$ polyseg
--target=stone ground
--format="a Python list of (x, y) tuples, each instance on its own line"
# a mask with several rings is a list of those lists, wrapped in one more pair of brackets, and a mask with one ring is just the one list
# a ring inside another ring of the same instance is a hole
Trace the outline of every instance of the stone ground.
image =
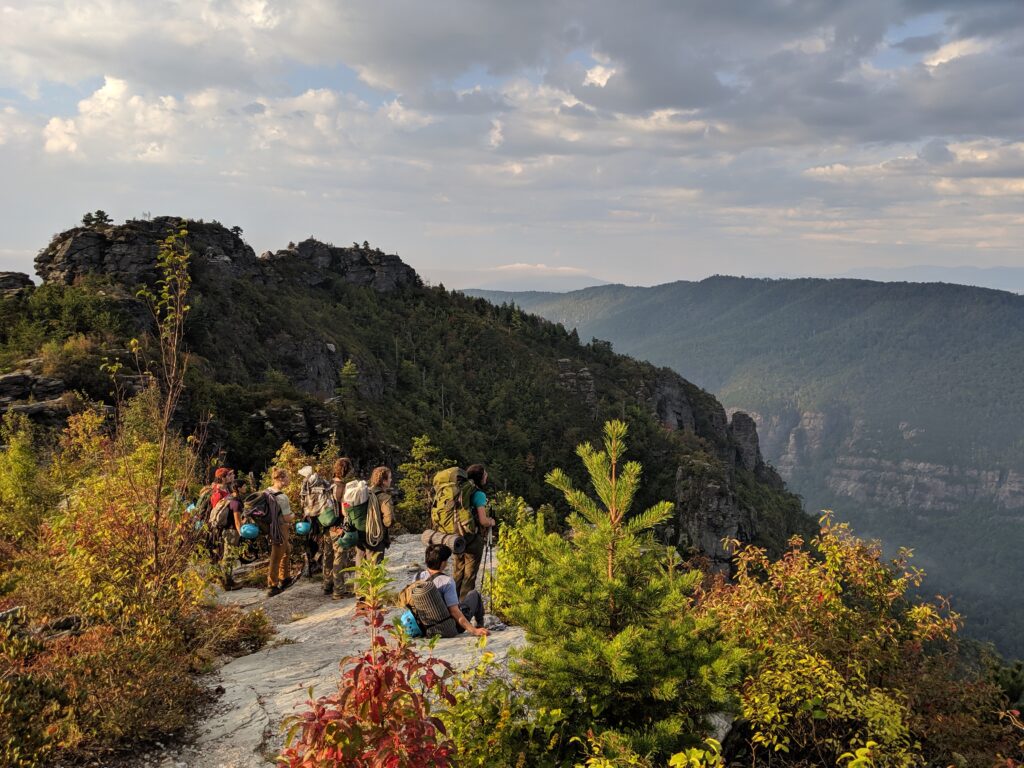
[[(315, 697), (335, 691), (340, 676), (339, 660), (367, 649), (368, 633), (360, 620), (354, 617), (355, 599), (336, 601), (324, 597), (319, 577), (303, 578), (280, 595), (268, 599), (264, 590), (245, 588), (218, 594), (218, 601), (252, 610), (262, 608), (278, 629), (268, 645), (256, 653), (229, 661), (210, 677), (209, 686), (214, 692), (223, 689), (190, 738), (179, 744), (157, 748), (118, 764), (126, 768), (264, 768), (272, 763), (283, 742), (282, 721), (307, 699), (307, 691), (312, 685)], [(409, 583), (421, 566), (423, 548), (417, 535), (398, 536), (388, 552), (388, 565), (397, 586)], [(464, 636), (438, 640), (433, 653), (459, 669), (474, 665), (480, 655), (477, 638)], [(490, 634), (486, 648), (503, 662), (511, 648), (523, 643), (523, 631), (517, 627)]]

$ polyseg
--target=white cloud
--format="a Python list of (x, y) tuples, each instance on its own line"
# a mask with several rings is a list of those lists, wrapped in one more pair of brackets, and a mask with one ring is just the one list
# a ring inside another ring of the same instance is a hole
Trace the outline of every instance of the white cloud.
[(775, 4), (756, 13), (738, 13), (733, 4), (634, 6), (600, 2), (584, 7), (570, 0), (493, 4), (456, 0), (417, 5), (388, 0), (357, 6), (326, 0), (9, 0), (0, 9), (0, 86), (39, 98), (0, 97), (0, 159), (10, 182), (4, 200), (27, 215), (12, 216), (15, 231), (31, 218), (47, 237), (67, 210), (135, 205), (140, 194), (157, 198), (147, 208), (227, 219), (220, 209), (240, 197), (274, 246), (321, 227), (342, 229), (337, 239), (393, 238), (412, 257), (423, 247), (438, 260), (530, 265), (557, 246), (578, 264), (592, 255), (631, 280), (644, 271), (666, 278), (665, 262), (774, 251), (780, 258), (812, 264), (830, 248), (921, 243), (943, 250), (981, 241), (998, 249), (1024, 233), (1018, 216), (1024, 155), (1018, 140), (1024, 113), (1022, 58), (1014, 28), (978, 30), (990, 0), (978, 0), (945, 16), (924, 62), (884, 68), (875, 60), (881, 45), (916, 12), (904, 2)]
[(955, 40), (943, 45), (923, 60), (924, 64), (929, 67), (937, 67), (963, 57), (988, 51), (993, 45), (991, 40), (984, 40), (976, 38), (965, 38), (967, 39)]
[(555, 265), (549, 265), (542, 263), (528, 263), (518, 262), (516, 263), (506, 264), (495, 266), (489, 271), (505, 273), (528, 273), (546, 275), (585, 275), (586, 271), (578, 267)]
[(586, 75), (583, 82), (585, 86), (590, 85), (602, 88), (606, 86), (608, 82), (616, 73), (615, 67), (608, 67), (598, 64), (586, 71)]

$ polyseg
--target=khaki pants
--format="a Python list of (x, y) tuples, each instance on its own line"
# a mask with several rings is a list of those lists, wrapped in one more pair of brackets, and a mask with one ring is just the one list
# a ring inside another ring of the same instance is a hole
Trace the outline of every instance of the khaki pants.
[(454, 556), (452, 577), (455, 583), (460, 601), (464, 600), (470, 591), (476, 589), (476, 582), (486, 543), (485, 535), (479, 532), (465, 536), (466, 548), (464, 554)]
[(268, 572), (268, 587), (281, 586), (290, 579), (290, 568), (289, 557), (291, 549), (288, 530), (282, 526), (283, 543), (279, 545), (271, 542), (270, 560)]
[(341, 546), (341, 540), (344, 534), (343, 528), (338, 524), (330, 529), (325, 537), (324, 548), (323, 575), (325, 591), (329, 585), (333, 585), (333, 591), (339, 593), (343, 591), (346, 579), (346, 569), (353, 565), (353, 552), (351, 548), (346, 549)]

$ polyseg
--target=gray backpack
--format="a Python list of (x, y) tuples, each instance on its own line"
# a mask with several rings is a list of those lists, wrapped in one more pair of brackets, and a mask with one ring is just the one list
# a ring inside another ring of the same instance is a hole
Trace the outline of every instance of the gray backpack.
[(437, 573), (426, 579), (416, 581), (404, 588), (399, 596), (399, 604), (410, 609), (426, 637), (438, 635), (444, 638), (455, 637), (458, 633), (458, 625), (450, 613), (442, 595), (434, 582), (436, 578), (445, 574)]

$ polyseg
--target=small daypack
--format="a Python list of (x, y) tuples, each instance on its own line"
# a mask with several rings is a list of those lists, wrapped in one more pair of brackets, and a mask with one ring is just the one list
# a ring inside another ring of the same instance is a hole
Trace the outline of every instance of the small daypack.
[(209, 514), (208, 521), (211, 528), (216, 531), (224, 531), (233, 521), (233, 517), (231, 509), (231, 501), (235, 499), (229, 495), (221, 498), (211, 510)]
[(344, 515), (354, 529), (361, 532), (365, 532), (368, 507), (369, 503), (369, 490), (365, 480), (353, 480), (346, 484), (343, 497), (343, 507)]
[(476, 486), (467, 476), (464, 470), (456, 466), (439, 472), (433, 477), (433, 502), (431, 512), (432, 529), (443, 533), (463, 536), (474, 533), (479, 529), (475, 513), (471, 506), (471, 498)]
[(398, 598), (400, 606), (410, 609), (424, 636), (439, 635), (446, 638), (458, 635), (458, 626), (451, 614), (434, 580), (444, 573), (436, 573), (425, 579), (415, 581), (401, 591)]
[(259, 527), (262, 533), (269, 533), (272, 516), (278, 513), (279, 506), (271, 491), (259, 491), (248, 495), (243, 503), (243, 513), (245, 518)]

